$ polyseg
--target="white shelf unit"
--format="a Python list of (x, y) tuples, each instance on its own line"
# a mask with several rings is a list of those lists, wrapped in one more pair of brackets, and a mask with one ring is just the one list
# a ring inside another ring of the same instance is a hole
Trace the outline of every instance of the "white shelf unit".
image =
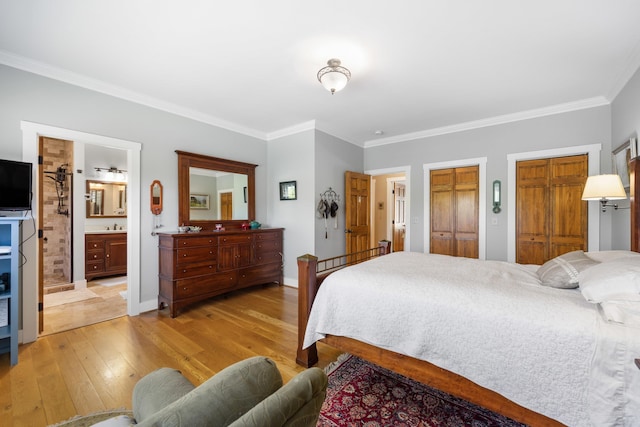
[[(21, 217), (0, 217), (0, 246), (10, 246), (10, 253), (0, 255), (0, 274), (9, 273), (8, 289), (0, 290), (0, 314), (4, 316), (6, 306), (7, 324), (0, 323), (0, 344), (0, 353), (10, 353), (10, 362), (12, 366), (18, 363), (18, 341), (19, 287), (19, 271), (20, 253), (19, 249), (20, 241), (20, 223), (27, 218)], [(0, 317), (0, 321), (3, 321), (4, 317)]]

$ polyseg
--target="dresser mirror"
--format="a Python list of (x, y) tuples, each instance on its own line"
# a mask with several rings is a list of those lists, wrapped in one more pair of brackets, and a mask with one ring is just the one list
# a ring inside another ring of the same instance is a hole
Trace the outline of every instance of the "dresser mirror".
[(239, 228), (241, 224), (255, 218), (255, 169), (257, 165), (180, 151), (175, 151), (178, 155), (178, 175), (179, 225), (199, 226), (206, 230), (215, 230), (215, 224), (221, 224), (225, 227)]
[(127, 184), (122, 182), (111, 182), (92, 180), (86, 180), (86, 193), (88, 198), (86, 202), (86, 218), (127, 218)]

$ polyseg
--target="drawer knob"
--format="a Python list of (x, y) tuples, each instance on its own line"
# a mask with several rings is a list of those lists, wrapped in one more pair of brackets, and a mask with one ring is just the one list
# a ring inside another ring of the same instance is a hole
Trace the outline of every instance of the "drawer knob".
[(93, 246), (94, 246), (95, 249), (97, 246), (97, 245), (95, 242)]
[(97, 268), (97, 266), (93, 266), (93, 269), (96, 270)]
[(188, 254), (183, 254), (183, 257), (186, 257), (187, 255)]
[(183, 273), (186, 273), (188, 271), (185, 269), (184, 268)]

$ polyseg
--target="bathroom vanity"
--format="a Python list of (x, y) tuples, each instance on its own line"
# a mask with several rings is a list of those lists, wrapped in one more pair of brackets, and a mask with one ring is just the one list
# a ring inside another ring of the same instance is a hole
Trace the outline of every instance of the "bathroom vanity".
[(105, 232), (101, 233), (89, 233), (85, 234), (85, 279), (90, 280), (99, 277), (103, 277), (121, 275), (127, 275), (127, 233), (118, 231)]

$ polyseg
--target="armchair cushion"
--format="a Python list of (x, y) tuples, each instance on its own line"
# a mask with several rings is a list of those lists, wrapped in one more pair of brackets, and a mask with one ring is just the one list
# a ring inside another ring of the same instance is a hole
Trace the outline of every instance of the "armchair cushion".
[(325, 398), (328, 381), (325, 373), (320, 368), (310, 368), (300, 373), (281, 388), (258, 404), (230, 425), (234, 427), (252, 427), (309, 426), (315, 426), (317, 422), (321, 408)]
[[(154, 413), (140, 413), (136, 411), (134, 402), (134, 412), (138, 426), (170, 427), (225, 426), (229, 425), (277, 390), (282, 386), (282, 378), (274, 362), (266, 357), (254, 357), (239, 362), (224, 369), (196, 388)], [(145, 404), (146, 408), (157, 407), (157, 404)], [(176, 396), (172, 395), (165, 400), (170, 400)], [(142, 418), (137, 417), (144, 414)]]
[(138, 420), (143, 420), (156, 413), (185, 395), (195, 389), (194, 385), (177, 370), (169, 368), (161, 368), (145, 376), (137, 382), (134, 388), (132, 402), (134, 418)]

